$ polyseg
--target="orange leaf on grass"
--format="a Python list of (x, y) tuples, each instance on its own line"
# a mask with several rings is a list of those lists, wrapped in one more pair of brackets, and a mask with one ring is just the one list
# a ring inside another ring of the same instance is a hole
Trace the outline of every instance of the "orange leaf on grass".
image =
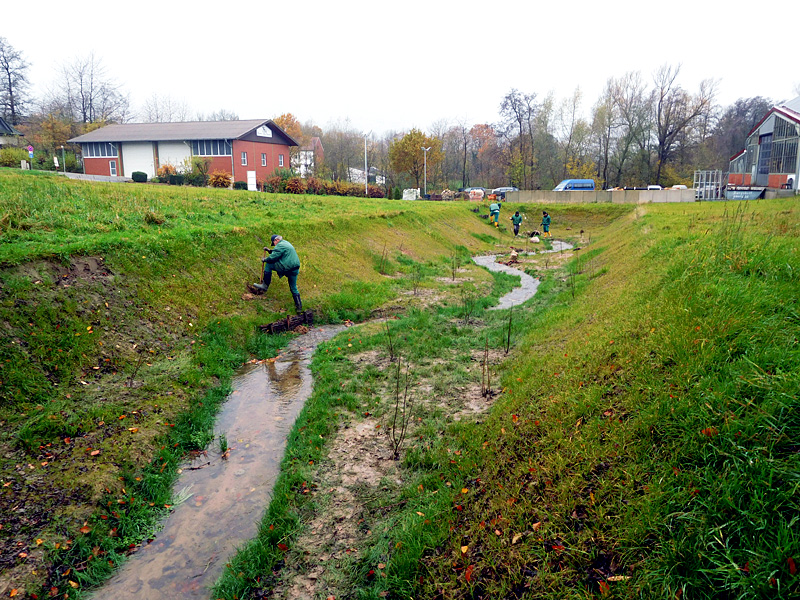
[(793, 558), (790, 557), (786, 559), (789, 566), (789, 568), (790, 574), (794, 576), (797, 572), (797, 570), (795, 562)]
[(465, 573), (465, 579), (468, 583), (471, 582), (472, 574), (474, 569), (474, 565), (470, 565), (466, 568)]
[(278, 543), (277, 545), (280, 550), (284, 552), (288, 551), (288, 546), (282, 543)]
[(91, 530), (91, 529), (86, 522), (79, 530), (82, 534), (88, 534)]
[(94, 450), (89, 454), (92, 456), (96, 456), (100, 454), (100, 450)]
[(601, 592), (604, 596), (608, 594), (610, 590), (610, 589), (608, 585), (605, 581), (600, 581), (598, 584), (599, 588)]

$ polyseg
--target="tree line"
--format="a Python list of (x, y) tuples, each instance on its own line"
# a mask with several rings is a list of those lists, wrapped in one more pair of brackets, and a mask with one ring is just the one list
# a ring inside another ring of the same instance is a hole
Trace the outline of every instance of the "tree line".
[[(384, 179), (386, 187), (419, 187), (427, 179), (428, 190), (513, 185), (522, 189), (550, 189), (564, 178), (594, 178), (598, 187), (691, 184), (695, 169), (727, 169), (730, 157), (742, 148), (747, 134), (772, 106), (772, 101), (764, 97), (743, 98), (728, 107), (716, 103), (716, 82), (705, 79), (696, 90), (686, 90), (680, 83), (680, 65), (664, 65), (648, 76), (636, 71), (609, 78), (599, 98), (588, 108), (580, 88), (564, 99), (512, 89), (500, 100), (497, 122), (476, 124), (445, 119), (432, 123), (426, 132), (415, 129), (366, 136), (346, 119), (321, 127), (311, 122), (301, 123), (290, 113), (273, 119), (303, 147), (317, 136), (324, 147), (324, 160), (316, 160), (313, 173), (316, 177), (345, 181), (363, 180), (364, 162)], [(54, 151), (69, 139), (109, 123), (239, 119), (235, 112), (222, 110), (206, 115), (195, 112), (185, 103), (165, 95), (154, 94), (135, 111), (125, 90), (93, 52), (60, 65), (56, 79), (42, 96), (32, 95), (24, 55), (0, 36), (0, 107), (3, 117), (38, 148)]]

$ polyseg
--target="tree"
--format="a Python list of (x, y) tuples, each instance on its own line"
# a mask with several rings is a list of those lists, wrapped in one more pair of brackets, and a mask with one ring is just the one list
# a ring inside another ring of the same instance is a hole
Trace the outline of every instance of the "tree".
[(225, 110), (224, 108), (206, 115), (200, 112), (195, 119), (198, 121), (239, 121), (239, 116), (234, 112)]
[(289, 113), (285, 113), (272, 120), (300, 145), (290, 147), (290, 155), (292, 158), (296, 156), (300, 149), (310, 143), (310, 137), (304, 134), (301, 124), (293, 114)]
[(160, 95), (156, 93), (146, 100), (140, 116), (143, 122), (159, 123), (180, 122), (188, 121), (190, 112), (189, 108), (185, 101), (177, 101), (168, 95)]
[(503, 99), (500, 108), (500, 114), (503, 119), (503, 127), (502, 132), (509, 144), (509, 173), (512, 184), (524, 189), (533, 187), (532, 174), (534, 166), (534, 140), (536, 131), (535, 119), (538, 108), (536, 101), (536, 94), (524, 94), (513, 88)]
[(23, 110), (27, 103), (26, 94), (29, 88), (29, 83), (26, 72), (29, 65), (23, 58), (20, 52), (14, 49), (4, 37), (0, 37), (0, 88), (0, 103), (3, 117), (13, 125), (19, 124)]
[[(443, 159), (442, 145), (441, 140), (426, 135), (418, 129), (414, 128), (399, 140), (395, 140), (389, 147), (389, 159), (393, 170), (400, 173), (407, 173), (415, 180), (416, 188), (420, 188), (420, 181), (425, 175), (425, 163), (430, 170), (434, 169)], [(426, 159), (423, 147), (430, 148)]]
[(697, 95), (692, 96), (675, 83), (681, 68), (664, 65), (655, 73), (654, 108), (654, 117), (657, 148), (657, 166), (655, 183), (660, 184), (662, 170), (671, 158), (673, 149), (678, 139), (684, 134), (686, 129), (712, 109), (712, 102), (715, 92), (714, 84), (709, 80), (704, 80)]
[(751, 98), (740, 98), (732, 105), (723, 111), (715, 126), (712, 136), (712, 145), (715, 158), (714, 162), (716, 167), (722, 169), (728, 168), (730, 158), (744, 147), (748, 135), (751, 131), (773, 106), (772, 101), (759, 96)]
[(102, 61), (96, 58), (93, 52), (86, 56), (78, 58), (61, 67), (61, 78), (55, 101), (63, 107), (74, 121), (85, 124), (112, 122), (126, 122), (129, 118), (129, 97), (123, 94), (121, 88), (107, 73)]

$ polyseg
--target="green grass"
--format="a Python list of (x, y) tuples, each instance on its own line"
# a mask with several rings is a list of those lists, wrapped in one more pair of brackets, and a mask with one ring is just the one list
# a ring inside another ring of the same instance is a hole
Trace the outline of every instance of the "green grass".
[[(276, 281), (265, 298), (247, 299), (245, 284), (259, 279), (261, 248), (272, 233), (280, 232), (298, 248), (304, 266), (298, 283), (305, 303), (323, 322), (365, 318), (385, 302), (409, 290), (408, 272), (420, 273), (419, 285), (430, 289), (446, 258), (460, 252), (462, 258), (494, 247), (477, 242), (470, 234), (487, 228), (463, 203), (433, 203), (278, 195), (126, 184), (96, 184), (3, 169), (0, 173), (0, 314), (5, 325), (0, 335), (0, 480), (0, 503), (7, 518), (0, 533), (4, 555), (3, 581), (40, 595), (52, 587), (75, 598), (100, 582), (128, 553), (131, 545), (147, 536), (169, 500), (178, 463), (186, 453), (212, 442), (214, 414), (225, 397), (233, 369), (249, 356), (275, 356), (283, 340), (256, 334), (256, 325), (282, 318), (294, 305), (283, 280)], [(386, 253), (382, 274), (375, 260)], [(119, 505), (109, 514), (108, 502)]]
[[(639, 207), (597, 233), (561, 274), (544, 280), (536, 299), (514, 313), (513, 352), (501, 367), (503, 392), (486, 419), (454, 423), (443, 410), (430, 410), (403, 451), (402, 486), (390, 485), (360, 513), (372, 534), (363, 539), (356, 557), (330, 577), (359, 598), (514, 598), (660, 597), (671, 598), (792, 598), (800, 594), (796, 565), (799, 556), (798, 361), (798, 208), (795, 201)], [(283, 474), (297, 485), (282, 488), (279, 511), (269, 513), (259, 538), (237, 557), (215, 590), (215, 598), (258, 597), (270, 590), (272, 565), (286, 557), (275, 543), (288, 543), (292, 562), (303, 558), (290, 547), (309, 517), (325, 507), (325, 494), (312, 501), (298, 485), (316, 486), (315, 464), (325, 460), (325, 446), (310, 451), (305, 440), (330, 436), (346, 410), (386, 418), (392, 413), (391, 375), (347, 360), (347, 355), (375, 349), (387, 355), (386, 333), (373, 327), (346, 333), (360, 343), (352, 349), (335, 340), (314, 359), (317, 388), (306, 409), (323, 411), (296, 426)], [(426, 312), (412, 312), (392, 323), (398, 353), (413, 363), (415, 380), (429, 382), (440, 394), (460, 381), (475, 381), (470, 358), (488, 340), (495, 350), (503, 346), (507, 313), (479, 313), (481, 322), (466, 326), (459, 322), (461, 308), (455, 298)], [(386, 579), (373, 576), (382, 562)], [(313, 423), (324, 423), (324, 431), (309, 430)]]

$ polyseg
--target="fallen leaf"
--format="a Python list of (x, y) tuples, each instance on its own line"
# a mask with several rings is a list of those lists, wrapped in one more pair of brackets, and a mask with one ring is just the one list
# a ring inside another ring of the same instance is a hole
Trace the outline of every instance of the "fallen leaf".
[(469, 583), (471, 580), (472, 574), (474, 569), (474, 565), (470, 565), (466, 568), (465, 573), (465, 580)]
[(512, 539), (512, 544), (516, 544), (522, 536), (522, 534), (520, 533), (518, 533), (514, 535)]
[(469, 546), (465, 545), (466, 546), (461, 546), (461, 550), (462, 554), (466, 554), (468, 552), (469, 548)]
[(84, 534), (88, 534), (91, 530), (91, 529), (85, 522), (84, 524), (79, 530), (80, 532)]
[(794, 559), (790, 557), (786, 559), (789, 566), (789, 570), (791, 575), (796, 575), (797, 571), (796, 565)]
[(280, 550), (284, 552), (288, 551), (288, 546), (282, 543), (278, 543), (277, 545)]
[(539, 530), (541, 526), (541, 522), (537, 522), (532, 525), (533, 530)]
[(94, 450), (89, 454), (92, 456), (96, 456), (100, 454), (100, 450)]
[(463, 494), (467, 494), (469, 490), (467, 489), (469, 488), (462, 488), (461, 493)]
[(17, 595), (19, 591), (19, 590), (15, 588), (10, 591), (9, 597), (13, 597)]
[(424, 518), (425, 514), (419, 511), (418, 510), (416, 514), (420, 515), (418, 516), (423, 516)]
[(378, 569), (385, 569), (386, 565), (383, 563), (378, 563)]
[(130, 427), (132, 428), (128, 428), (128, 431), (132, 433), (134, 433), (138, 432), (139, 428), (137, 427)]
[(71, 580), (68, 581), (68, 582), (70, 586), (74, 588), (78, 588), (79, 586), (79, 584), (78, 583)]

